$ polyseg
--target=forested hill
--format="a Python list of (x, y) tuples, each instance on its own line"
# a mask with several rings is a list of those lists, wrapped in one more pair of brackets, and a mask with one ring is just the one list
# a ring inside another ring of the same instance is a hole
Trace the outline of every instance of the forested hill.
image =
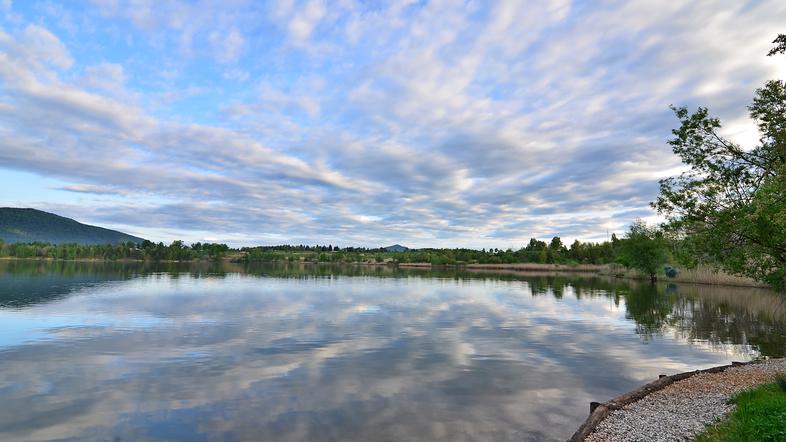
[(0, 239), (6, 243), (17, 243), (44, 242), (54, 244), (76, 243), (81, 244), (108, 244), (129, 242), (140, 243), (143, 239), (117, 231), (80, 223), (72, 219), (39, 210), (27, 208), (0, 208)]

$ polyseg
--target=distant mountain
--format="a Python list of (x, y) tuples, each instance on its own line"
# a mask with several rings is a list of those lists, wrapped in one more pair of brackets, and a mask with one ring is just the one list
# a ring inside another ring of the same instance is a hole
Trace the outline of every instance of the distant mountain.
[(383, 248), (389, 252), (404, 252), (409, 250), (409, 248), (397, 244)]
[(0, 208), (0, 239), (7, 243), (34, 242), (45, 242), (55, 244), (73, 243), (84, 244), (102, 244), (119, 243), (131, 241), (136, 243), (143, 242), (142, 238), (137, 237), (120, 232), (95, 226), (83, 224), (71, 219), (35, 209), (25, 208)]

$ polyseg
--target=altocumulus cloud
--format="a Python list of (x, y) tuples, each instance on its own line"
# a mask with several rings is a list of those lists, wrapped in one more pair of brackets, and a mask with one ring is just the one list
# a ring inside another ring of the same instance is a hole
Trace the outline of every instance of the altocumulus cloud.
[[(709, 106), (726, 124), (727, 135), (744, 145), (757, 140), (745, 110), (755, 88), (765, 80), (786, 75), (785, 63), (764, 56), (774, 35), (785, 31), (786, 3), (775, 1), (480, 2), (240, 1), (156, 2), (152, 1), (5, 2), (0, 10), (0, 204), (38, 207), (157, 239), (216, 239), (238, 244), (293, 242), (376, 245), (395, 241), (417, 246), (518, 247), (531, 236), (600, 239), (608, 231), (620, 231), (635, 217), (653, 217), (647, 205), (657, 193), (657, 180), (680, 167), (665, 142), (675, 122), (667, 105)], [(27, 179), (24, 199), (13, 190), (18, 176), (47, 178)]]

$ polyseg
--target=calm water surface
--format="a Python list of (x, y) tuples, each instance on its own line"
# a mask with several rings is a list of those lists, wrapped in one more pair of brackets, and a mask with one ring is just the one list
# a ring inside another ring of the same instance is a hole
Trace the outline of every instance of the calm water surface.
[(252, 266), (152, 267), (136, 265), (0, 261), (0, 440), (369, 440), (565, 440), (586, 417), (590, 401), (607, 399), (665, 374), (786, 352), (785, 301), (765, 291), (668, 284), (655, 287), (593, 277), (480, 274), (363, 268)]

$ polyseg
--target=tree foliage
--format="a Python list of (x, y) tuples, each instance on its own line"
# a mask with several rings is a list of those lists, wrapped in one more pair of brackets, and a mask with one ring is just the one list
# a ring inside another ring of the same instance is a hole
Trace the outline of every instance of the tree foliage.
[(768, 56), (772, 56), (778, 54), (786, 54), (786, 34), (779, 34), (777, 38), (772, 42), (776, 46), (769, 51)]
[(619, 260), (628, 267), (637, 269), (650, 276), (651, 280), (655, 281), (658, 269), (662, 266), (667, 259), (668, 255), (668, 244), (662, 232), (654, 227), (650, 227), (643, 221), (637, 220), (630, 227), (620, 247)]
[(230, 250), (226, 244), (198, 243), (187, 246), (181, 241), (175, 241), (167, 246), (161, 242), (156, 243), (146, 240), (137, 244), (131, 241), (118, 244), (51, 244), (42, 242), (5, 244), (0, 239), (0, 257), (61, 259), (66, 260), (141, 260), (164, 261), (188, 261), (202, 259), (219, 259)]
[(614, 262), (616, 257), (615, 245), (609, 242), (600, 243), (575, 241), (568, 250), (559, 237), (554, 237), (548, 242), (531, 238), (526, 246), (516, 249), (503, 249), (433, 248), (411, 249), (401, 252), (390, 252), (382, 248), (346, 247), (342, 249), (336, 247), (332, 249), (333, 253), (323, 253), (332, 250), (330, 246), (301, 246), (284, 245), (241, 248), (245, 261), (274, 261), (371, 262), (428, 263), (436, 265), (535, 263), (574, 264), (604, 264)]
[[(757, 90), (749, 110), (751, 118), (756, 122), (761, 135), (759, 144), (751, 149), (746, 149), (720, 136), (721, 122), (710, 115), (705, 107), (691, 114), (687, 108), (673, 108), (681, 126), (673, 131), (674, 137), (669, 142), (673, 150), (690, 169), (678, 176), (660, 181), (660, 195), (652, 205), (669, 219), (669, 228), (679, 236), (689, 238), (699, 255), (715, 262), (729, 272), (752, 277), (766, 282), (778, 289), (786, 289), (786, 82), (771, 80)], [(774, 42), (779, 44), (770, 54), (786, 52), (786, 36), (782, 35)]]

